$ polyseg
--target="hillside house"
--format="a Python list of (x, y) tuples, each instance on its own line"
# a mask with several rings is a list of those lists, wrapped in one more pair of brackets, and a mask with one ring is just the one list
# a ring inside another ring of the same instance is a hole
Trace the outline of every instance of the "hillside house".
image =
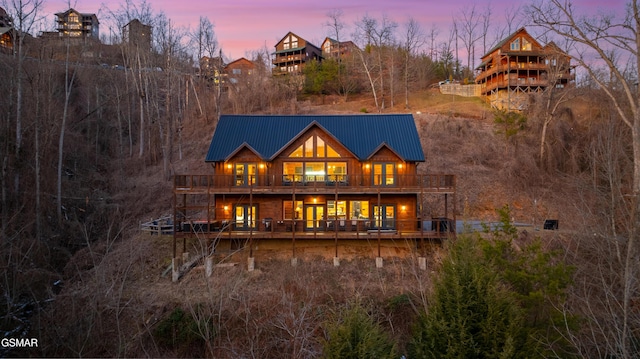
[(571, 85), (575, 77), (571, 63), (571, 57), (553, 43), (543, 46), (535, 39), (529, 35), (525, 28), (521, 28), (503, 40), (482, 57), (481, 63), (476, 69), (476, 83), (481, 85), (481, 95), (486, 97), (492, 107), (507, 110), (523, 110), (529, 102), (529, 93), (539, 93), (551, 86), (558, 88), (563, 88)]
[(320, 61), (322, 57), (322, 53), (320, 49), (306, 40), (289, 31), (275, 46), (275, 50), (272, 61), (274, 75), (293, 74), (298, 74), (302, 73), (305, 64), (314, 60)]
[(332, 38), (326, 37), (321, 46), (322, 50), (322, 56), (326, 59), (330, 58), (337, 59), (341, 59), (350, 56), (357, 47), (352, 41), (338, 41)]
[(96, 14), (88, 13), (81, 13), (72, 8), (64, 12), (54, 14), (56, 18), (58, 36), (63, 37), (90, 39), (99, 40), (99, 22)]
[(224, 66), (224, 75), (227, 81), (232, 84), (236, 84), (240, 82), (248, 80), (250, 76), (254, 74), (256, 67), (255, 63), (243, 57), (229, 63)]
[(152, 26), (144, 24), (137, 19), (134, 19), (122, 27), (123, 42), (128, 45), (143, 51), (150, 51), (151, 47), (152, 30)]
[(199, 68), (200, 76), (205, 79), (212, 81), (216, 84), (220, 83), (223, 72), (225, 65), (224, 60), (221, 56), (211, 57), (207, 56), (203, 56), (199, 61)]
[(195, 237), (227, 242), (232, 249), (248, 248), (251, 253), (254, 241), (290, 241), (294, 259), (297, 245), (304, 241), (323, 240), (334, 246), (338, 258), (338, 245), (342, 240), (378, 241), (378, 257), (380, 257), (380, 240), (387, 240), (411, 243), (417, 248), (428, 239), (440, 240), (455, 234), (455, 179), (453, 175), (421, 174), (418, 167), (425, 159), (413, 116), (404, 114), (389, 115), (222, 115), (215, 130), (205, 160), (212, 168), (211, 173), (198, 175), (176, 175), (174, 179), (174, 259), (177, 255), (177, 241), (183, 239), (183, 251), (187, 251), (185, 239)]
[(0, 51), (11, 54), (13, 50), (15, 35), (15, 31), (12, 19), (4, 9), (0, 6)]

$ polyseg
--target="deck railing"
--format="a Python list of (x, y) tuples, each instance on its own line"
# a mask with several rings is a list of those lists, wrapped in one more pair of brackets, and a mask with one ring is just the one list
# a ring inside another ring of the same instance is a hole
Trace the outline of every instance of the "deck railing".
[(203, 220), (180, 218), (176, 222), (175, 230), (177, 235), (189, 236), (198, 235), (223, 237), (224, 236), (240, 238), (256, 237), (273, 238), (290, 238), (294, 236), (303, 238), (314, 237), (336, 237), (357, 238), (361, 236), (400, 236), (417, 238), (424, 237), (440, 238), (452, 235), (456, 233), (454, 220), (447, 218), (435, 218), (423, 220), (419, 218), (386, 220), (382, 222), (370, 219), (333, 219), (311, 220), (293, 219), (275, 220), (271, 218), (256, 219), (255, 221), (237, 222), (230, 220)]
[(231, 192), (242, 192), (250, 190), (278, 190), (279, 193), (295, 190), (323, 189), (340, 191), (345, 190), (353, 191), (358, 190), (377, 190), (384, 191), (413, 190), (418, 191), (423, 190), (441, 192), (450, 192), (455, 190), (456, 182), (455, 175), (447, 174), (401, 175), (390, 176), (371, 175), (193, 175), (174, 175), (174, 188), (175, 192), (188, 191)]

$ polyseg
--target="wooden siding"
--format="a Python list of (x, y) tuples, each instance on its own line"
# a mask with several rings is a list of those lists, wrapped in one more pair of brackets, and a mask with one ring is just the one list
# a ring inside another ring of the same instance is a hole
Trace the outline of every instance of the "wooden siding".
[[(522, 28), (504, 40), (487, 54), (482, 57), (482, 64), (477, 68), (476, 82), (481, 88), (481, 94), (487, 97), (493, 107), (518, 110), (526, 105), (518, 94), (544, 91), (549, 86), (567, 86), (574, 80), (574, 76), (571, 72), (570, 56), (563, 52), (553, 43), (542, 46)], [(519, 41), (519, 48), (513, 48), (512, 45), (515, 41)], [(514, 98), (508, 102), (496, 99)], [(530, 45), (525, 48), (524, 43), (528, 43)], [(507, 95), (500, 95), (501, 91)]]

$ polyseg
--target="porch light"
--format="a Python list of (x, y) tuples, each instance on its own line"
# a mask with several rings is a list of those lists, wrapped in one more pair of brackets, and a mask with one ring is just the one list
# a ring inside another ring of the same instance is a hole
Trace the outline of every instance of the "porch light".
[(230, 169), (232, 169), (232, 165), (230, 162), (228, 165), (227, 163), (227, 168)]
[(407, 206), (403, 205), (401, 207), (402, 212), (405, 212), (406, 211), (406, 207)]
[(224, 209), (225, 212), (229, 210), (229, 206), (227, 204), (226, 206), (225, 204)]
[(370, 168), (370, 164), (366, 163), (368, 164), (365, 164), (365, 169), (369, 169)]
[(260, 163), (259, 166), (260, 169), (264, 169), (265, 166), (264, 163)]
[(313, 203), (317, 203), (317, 198), (314, 197), (313, 199)]
[(403, 168), (403, 164), (401, 162), (398, 166), (399, 169), (402, 169)]

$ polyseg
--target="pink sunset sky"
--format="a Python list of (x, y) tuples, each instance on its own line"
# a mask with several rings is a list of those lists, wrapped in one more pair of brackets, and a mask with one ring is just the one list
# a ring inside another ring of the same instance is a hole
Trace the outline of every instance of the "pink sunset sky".
[[(475, 5), (477, 13), (485, 13), (490, 5), (493, 17), (498, 21), (503, 21), (506, 13), (530, 2), (525, 0), (502, 0), (480, 1), (444, 0), (332, 0), (315, 1), (295, 0), (282, 0), (274, 2), (243, 0), (196, 0), (186, 1), (164, 0), (147, 0), (154, 14), (162, 12), (178, 27), (195, 29), (201, 16), (207, 17), (214, 25), (214, 30), (224, 55), (230, 60), (251, 56), (251, 52), (265, 47), (272, 52), (275, 45), (289, 30), (317, 46), (329, 35), (329, 28), (323, 25), (328, 21), (327, 13), (336, 9), (342, 10), (345, 27), (342, 31), (342, 40), (350, 39), (355, 29), (354, 23), (365, 15), (378, 19), (384, 15), (398, 24), (397, 35), (400, 36), (403, 24), (411, 17), (418, 21), (423, 31), (427, 32), (434, 27), (438, 29), (440, 41), (446, 38), (452, 26), (454, 17), (460, 17), (464, 9), (470, 9)], [(121, 1), (87, 0), (70, 1), (64, 0), (45, 0), (44, 12), (40, 15), (45, 16), (48, 23), (53, 23), (54, 13), (68, 9), (69, 5), (81, 13), (96, 13), (101, 22), (100, 29), (101, 36), (109, 34), (109, 22), (106, 9), (116, 10), (121, 7)], [(619, 13), (623, 11), (626, 0), (574, 0), (577, 9), (587, 12), (600, 11), (614, 11)], [(136, 5), (142, 1), (133, 1)]]

